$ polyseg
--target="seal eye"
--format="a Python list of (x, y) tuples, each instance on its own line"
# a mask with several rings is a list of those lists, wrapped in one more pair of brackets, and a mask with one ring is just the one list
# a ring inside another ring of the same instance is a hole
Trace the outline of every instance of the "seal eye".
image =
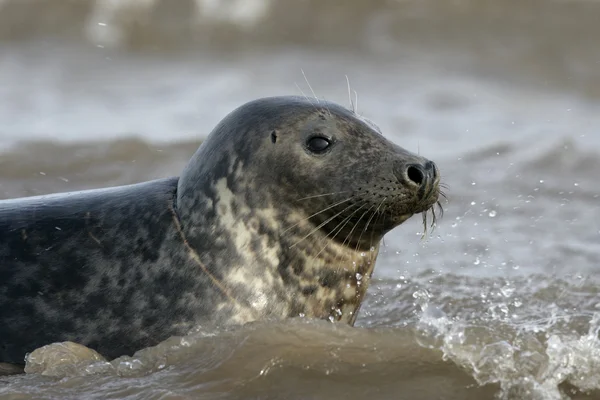
[(330, 140), (324, 137), (320, 136), (314, 136), (316, 137), (311, 137), (307, 142), (307, 148), (312, 152), (317, 153), (321, 153), (325, 151), (331, 144)]

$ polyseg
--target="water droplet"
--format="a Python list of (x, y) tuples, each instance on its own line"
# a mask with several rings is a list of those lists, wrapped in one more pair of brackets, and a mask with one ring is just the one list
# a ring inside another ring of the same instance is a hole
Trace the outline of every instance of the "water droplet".
[(494, 218), (497, 214), (498, 213), (494, 210), (491, 210), (488, 215), (490, 216), (488, 217)]
[(360, 281), (363, 277), (363, 275), (359, 273), (355, 273), (357, 274), (355, 275), (357, 280)]
[(127, 360), (121, 361), (118, 365), (118, 369), (122, 371), (125, 370), (140, 370), (143, 366), (143, 364), (141, 360), (137, 359), (129, 359), (131, 360)]
[(474, 205), (476, 205), (476, 203), (477, 202), (473, 201), (469, 204), (473, 206)]
[(517, 299), (518, 300), (514, 300), (513, 305), (518, 308), (519, 307), (521, 307), (523, 303), (521, 302), (523, 301), (521, 301)]
[(426, 289), (420, 289), (416, 291), (412, 295), (415, 300), (415, 304), (420, 306), (423, 311), (427, 306), (431, 296), (430, 295)]
[(478, 256), (475, 261), (472, 263), (475, 265), (479, 265), (481, 262)]
[(509, 297), (514, 293), (515, 289), (514, 287), (509, 286), (505, 286), (500, 289), (500, 291), (504, 297)]

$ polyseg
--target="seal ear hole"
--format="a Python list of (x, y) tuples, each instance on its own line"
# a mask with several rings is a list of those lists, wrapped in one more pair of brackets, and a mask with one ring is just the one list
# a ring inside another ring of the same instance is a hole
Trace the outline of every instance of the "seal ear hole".
[(273, 131), (271, 134), (271, 141), (272, 143), (276, 143), (277, 139), (277, 136), (276, 131)]

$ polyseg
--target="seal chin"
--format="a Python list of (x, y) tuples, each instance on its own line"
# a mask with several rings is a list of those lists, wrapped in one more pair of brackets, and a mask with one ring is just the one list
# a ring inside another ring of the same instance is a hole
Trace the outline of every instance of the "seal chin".
[(394, 224), (395, 226), (399, 225), (403, 223), (409, 219), (415, 214), (413, 213), (409, 213), (411, 214), (405, 214), (392, 216), (390, 219), (390, 222)]
[(441, 193), (439, 186), (439, 182), (431, 189), (430, 189), (428, 194), (416, 208), (415, 206), (415, 214), (417, 213), (426, 212), (430, 210), (437, 205), (441, 207), (439, 202)]

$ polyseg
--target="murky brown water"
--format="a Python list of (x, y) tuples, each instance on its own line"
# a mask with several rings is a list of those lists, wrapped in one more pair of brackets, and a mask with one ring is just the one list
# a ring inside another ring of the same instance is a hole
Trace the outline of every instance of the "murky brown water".
[(310, 93), (302, 75), (303, 69), (318, 96), (348, 105), (345, 74), (358, 94), (358, 111), (377, 123), (392, 141), (436, 160), (450, 189), (445, 216), (431, 237), (422, 242), (420, 221), (416, 217), (387, 235), (368, 297), (354, 329), (310, 320), (255, 324), (222, 332), (204, 330), (116, 360), (70, 364), (47, 370), (58, 378), (37, 373), (0, 378), (0, 399), (328, 399), (332, 398), (415, 399), (600, 399), (600, 277), (600, 49), (600, 1), (505, 0), (409, 1), (374, 0), (106, 1), (3, 0), (0, 4), (0, 175), (0, 199), (129, 183), (178, 174), (200, 141), (225, 114), (245, 101), (265, 95)]

